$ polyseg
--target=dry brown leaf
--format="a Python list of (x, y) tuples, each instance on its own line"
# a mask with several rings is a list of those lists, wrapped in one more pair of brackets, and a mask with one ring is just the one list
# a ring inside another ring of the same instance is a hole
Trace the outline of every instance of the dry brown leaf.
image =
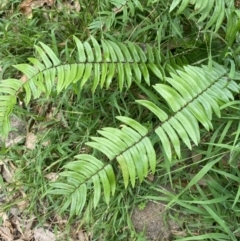
[(32, 229), (33, 222), (37, 219), (36, 218), (33, 214), (30, 219), (28, 219), (26, 224), (25, 225), (25, 230), (28, 231)]
[(32, 0), (26, 0), (28, 1), (23, 1), (20, 5), (20, 11), (25, 15), (29, 17), (30, 17), (32, 12), (32, 8), (31, 6)]
[(186, 230), (181, 231), (179, 230), (171, 230), (171, 233), (177, 236), (184, 237), (188, 236), (187, 235)]
[(26, 240), (31, 240), (33, 236), (33, 232), (32, 232), (31, 228), (33, 221), (33, 219), (29, 219), (31, 220), (26, 222), (28, 223), (21, 222), (18, 220), (22, 220), (16, 216), (13, 216), (15, 217), (11, 220), (14, 224), (19, 232), (21, 233), (21, 239)]
[(18, 207), (16, 206), (12, 207), (11, 206), (10, 211), (11, 215), (16, 216), (20, 215), (21, 212), (20, 211)]
[(10, 165), (12, 171), (15, 172), (17, 168), (15, 166), (13, 163), (14, 162), (9, 161), (9, 165)]
[(21, 189), (19, 190), (23, 198), (23, 200), (18, 202), (17, 201), (17, 205), (20, 211), (26, 210), (24, 209), (29, 205), (29, 201), (27, 200), (27, 196), (24, 191), (22, 191)]
[(25, 145), (28, 149), (33, 150), (35, 147), (37, 141), (37, 137), (34, 133), (30, 132), (29, 132), (26, 137), (26, 140)]
[(20, 79), (24, 84), (28, 79), (29, 78), (25, 75), (23, 75)]
[(46, 5), (46, 6), (50, 6), (54, 5), (54, 0), (25, 0), (20, 4), (20, 8), (19, 6), (21, 12), (29, 18), (33, 17), (32, 16), (32, 10), (37, 8), (42, 7)]
[(14, 165), (7, 159), (1, 160), (0, 158), (0, 173), (2, 176), (5, 182), (10, 183), (14, 182), (13, 181), (13, 175), (16, 169)]
[(55, 235), (50, 231), (49, 230), (45, 230), (42, 228), (36, 228), (34, 231), (34, 235), (35, 241), (55, 241), (56, 239)]
[(153, 182), (154, 180), (154, 174), (150, 173), (149, 173), (147, 177), (147, 179), (149, 182)]
[(8, 148), (21, 142), (24, 138), (24, 136), (20, 135), (14, 138), (15, 139), (10, 139), (6, 141), (5, 146)]
[(78, 12), (81, 10), (81, 7), (78, 0), (65, 0), (67, 1), (58, 2), (58, 9), (61, 10), (74, 10)]
[(123, 11), (123, 6), (122, 6), (118, 8), (116, 7), (111, 10), (116, 14)]
[(25, 220), (24, 218), (24, 222), (18, 215), (15, 215), (11, 213), (11, 214), (3, 223), (3, 227), (0, 228), (0, 240), (3, 241), (28, 241), (33, 240), (33, 233), (31, 229), (33, 222), (35, 219), (35, 217), (31, 218), (33, 219)]
[(5, 142), (6, 147), (10, 147), (20, 142), (25, 138), (26, 122), (25, 122), (17, 117), (15, 116), (11, 116), (10, 118), (11, 130), (9, 133), (8, 137), (4, 139), (0, 137), (0, 140), (6, 141)]
[(86, 232), (85, 232), (82, 230), (80, 230), (77, 235), (78, 238), (77, 241), (88, 241), (89, 240), (87, 235)]
[(25, 210), (28, 205), (29, 207), (29, 201), (27, 200), (24, 200), (17, 202), (17, 205), (20, 211), (24, 211)]
[(200, 153), (192, 152), (191, 156), (192, 154), (191, 158), (192, 156), (192, 161), (195, 163), (201, 160), (202, 160), (202, 154)]
[(51, 141), (49, 140), (42, 142), (42, 146), (46, 147), (50, 145), (51, 143)]
[(57, 110), (57, 108), (55, 107), (51, 107), (51, 108), (46, 115), (46, 120), (49, 121), (55, 119), (56, 114)]
[(57, 180), (58, 178), (58, 173), (52, 172), (51, 172), (47, 174), (46, 173), (45, 178), (46, 178), (50, 181), (53, 182)]
[(11, 183), (13, 180), (13, 173), (8, 166), (4, 163), (3, 162), (2, 174), (1, 172), (2, 176), (7, 183)]
[(24, 230), (23, 237), (21, 237), (25, 240), (32, 240), (33, 238), (33, 234), (32, 230)]
[(58, 220), (54, 223), (58, 223), (57, 224), (62, 226), (63, 228), (63, 224), (65, 227), (65, 225), (68, 221), (62, 218), (62, 216), (58, 214), (55, 214), (55, 219)]
[(65, 46), (66, 44), (66, 42), (61, 42), (63, 43), (59, 43), (58, 46)]
[(78, 0), (69, 0), (71, 1), (67, 1), (69, 8), (71, 8), (71, 9), (76, 11), (79, 12), (81, 8)]
[(7, 227), (0, 227), (0, 237), (1, 237), (3, 241), (13, 241), (14, 239), (14, 237), (11, 232), (9, 228)]
[(3, 223), (8, 219), (8, 215), (4, 212), (1, 212), (0, 215), (1, 218)]

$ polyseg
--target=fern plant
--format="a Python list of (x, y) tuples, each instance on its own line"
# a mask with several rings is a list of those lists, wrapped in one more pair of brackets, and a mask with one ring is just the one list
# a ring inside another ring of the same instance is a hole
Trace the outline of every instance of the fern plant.
[[(161, 145), (167, 161), (171, 161), (174, 154), (180, 159), (183, 144), (192, 149), (192, 143), (198, 145), (200, 141), (200, 131), (203, 127), (208, 131), (213, 128), (212, 123), (213, 114), (220, 118), (222, 105), (231, 103), (240, 86), (235, 82), (239, 80), (239, 76), (235, 71), (235, 63), (238, 68), (239, 62), (230, 59), (231, 67), (219, 65), (210, 58), (209, 65), (193, 66), (183, 62), (182, 57), (177, 64), (177, 57), (173, 58), (172, 52), (163, 53), (171, 60), (166, 62), (160, 48), (163, 36), (157, 35), (157, 48), (149, 44), (143, 47), (130, 41), (123, 42), (106, 40), (97, 41), (92, 35), (88, 41), (83, 42), (74, 36), (75, 42), (70, 61), (66, 63), (49, 47), (43, 43), (35, 46), (39, 57), (27, 59), (31, 62), (13, 66), (26, 76), (27, 81), (23, 82), (17, 79), (0, 80), (0, 133), (6, 136), (11, 128), (9, 124), (9, 119), (20, 93), (25, 95), (24, 101), (27, 105), (32, 98), (40, 98), (44, 93), (47, 98), (53, 91), (58, 94), (72, 84), (77, 93), (87, 85), (91, 85), (93, 95), (97, 88), (108, 88), (114, 84), (120, 90), (129, 89), (134, 82), (140, 85), (143, 79), (146, 84), (154, 89), (156, 99), (142, 100), (137, 100), (136, 103), (149, 110), (159, 121), (152, 129), (147, 129), (144, 124), (125, 116), (116, 117), (123, 124), (118, 128), (106, 127), (98, 131), (99, 136), (93, 137), (91, 142), (85, 144), (98, 150), (101, 154), (95, 156), (86, 154), (76, 155), (74, 160), (66, 164), (57, 181), (49, 185), (53, 188), (47, 194), (61, 195), (63, 202), (61, 211), (70, 210), (70, 216), (79, 215), (90, 201), (96, 209), (101, 199), (102, 193), (107, 204), (111, 198), (117, 187), (116, 175), (120, 169), (125, 187), (135, 186), (137, 181), (142, 182), (149, 172), (155, 173), (156, 168), (157, 156), (152, 137), (156, 138)], [(196, 23), (199, 32), (208, 33), (212, 28), (222, 41), (221, 33), (217, 34), (224, 22), (225, 45), (232, 48), (240, 27), (239, 10), (234, 9), (234, 1), (221, 0), (206, 1), (174, 0), (165, 7), (174, 20), (170, 24), (168, 31), (172, 29), (176, 35), (181, 36), (181, 16), (188, 16), (188, 20)], [(108, 1), (115, 6), (119, 14), (134, 15), (136, 10), (143, 11), (143, 4), (139, 1), (118, 1)], [(160, 21), (153, 26), (158, 28), (158, 34), (167, 29), (168, 21), (162, 22)], [(149, 0), (146, 5), (155, 7), (163, 2), (153, 0)], [(88, 29), (94, 30), (101, 19), (95, 19)], [(152, 77), (157, 77), (157, 84), (151, 85)], [(238, 55), (237, 50), (233, 54), (237, 61)], [(167, 15), (163, 15), (161, 20), (168, 19)], [(109, 21), (108, 28), (112, 26), (113, 21)], [(210, 43), (213, 35), (209, 35)], [(206, 33), (203, 37), (209, 37)], [(114, 14), (113, 19), (117, 19)]]
[(76, 47), (76, 63), (70, 64), (63, 64), (50, 48), (44, 44), (35, 47), (39, 55), (39, 59), (35, 58), (29, 58), (31, 64), (19, 64), (14, 67), (26, 75), (28, 81), (24, 83), (16, 79), (9, 79), (1, 81), (0, 124), (3, 135), (9, 132), (9, 117), (14, 107), (19, 91), (25, 91), (25, 102), (29, 103), (32, 97), (37, 98), (44, 93), (48, 97), (53, 90), (59, 93), (70, 85), (74, 85), (79, 92), (87, 82), (91, 81), (93, 94), (98, 86), (108, 88), (113, 80), (117, 81), (120, 90), (131, 87), (133, 78), (139, 84), (142, 78), (149, 86), (150, 82), (150, 72), (163, 81), (153, 86), (160, 99), (164, 100), (166, 104), (164, 109), (150, 100), (137, 100), (136, 102), (151, 111), (160, 121), (151, 131), (135, 120), (128, 117), (120, 116), (116, 118), (123, 123), (119, 129), (107, 127), (99, 131), (100, 137), (92, 137), (92, 141), (85, 144), (100, 151), (107, 157), (108, 161), (86, 154), (80, 154), (75, 157), (75, 161), (70, 162), (64, 166), (65, 170), (60, 173), (61, 179), (55, 183), (50, 184), (53, 189), (48, 193), (62, 195), (66, 199), (61, 210), (62, 212), (70, 207), (70, 215), (80, 215), (87, 201), (88, 193), (93, 191), (93, 206), (97, 207), (103, 190), (105, 200), (108, 204), (116, 188), (116, 176), (113, 166), (116, 160), (121, 170), (125, 186), (126, 187), (130, 184), (134, 187), (137, 179), (142, 182), (149, 172), (155, 172), (156, 164), (156, 153), (150, 136), (155, 133), (158, 137), (167, 158), (170, 162), (174, 153), (181, 158), (181, 141), (191, 150), (191, 141), (197, 146), (200, 140), (200, 124), (208, 131), (212, 129), (211, 121), (213, 113), (220, 117), (220, 106), (234, 99), (234, 93), (239, 93), (239, 85), (233, 80), (237, 78), (233, 69), (228, 75), (228, 70), (215, 63), (211, 66), (195, 67), (188, 65), (176, 70), (172, 69), (167, 77), (161, 66), (160, 54), (158, 50), (147, 45), (146, 53), (138, 46), (130, 42), (126, 44), (103, 40), (100, 44), (91, 36), (91, 42), (82, 42), (74, 36)]

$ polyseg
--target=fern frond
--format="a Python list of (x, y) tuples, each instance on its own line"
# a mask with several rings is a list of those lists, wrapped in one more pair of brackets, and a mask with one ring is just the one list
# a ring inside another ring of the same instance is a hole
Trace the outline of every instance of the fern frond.
[[(104, 128), (99, 132), (103, 137), (92, 137), (93, 142), (85, 143), (88, 145), (99, 150), (101, 152), (105, 154), (111, 162), (116, 159), (121, 169), (123, 176), (125, 187), (127, 187), (130, 181), (134, 188), (137, 177), (141, 183), (147, 175), (150, 168), (152, 172), (155, 172), (156, 160), (155, 152), (149, 138), (144, 136), (147, 134), (148, 130), (136, 121), (126, 117), (116, 117), (128, 126), (122, 124), (121, 129), (109, 128)], [(61, 210), (64, 211), (70, 207), (70, 215), (76, 215), (80, 214), (86, 203), (87, 191), (88, 189), (93, 190), (93, 204), (95, 208), (100, 200), (102, 189), (106, 203), (110, 202), (110, 196), (114, 194), (116, 186), (115, 177), (112, 166), (108, 163), (105, 163), (90, 155), (82, 154), (74, 157), (78, 160), (71, 162), (64, 166), (66, 170), (59, 175), (66, 178), (61, 183), (60, 181), (50, 184), (54, 189), (49, 192), (51, 194), (66, 196), (66, 201)]]
[(28, 59), (31, 64), (20, 64), (13, 66), (28, 77), (25, 83), (19, 81), (18, 86), (11, 87), (13, 80), (11, 79), (4, 80), (4, 87), (0, 91), (0, 99), (10, 98), (12, 104), (9, 106), (1, 104), (0, 114), (1, 118), (0, 123), (0, 130), (4, 130), (4, 134), (8, 133), (9, 129), (9, 123), (8, 119), (9, 115), (12, 111), (18, 92), (21, 88), (25, 90), (25, 103), (28, 104), (32, 98), (39, 98), (41, 94), (45, 93), (47, 97), (55, 90), (59, 93), (72, 84), (77, 84), (79, 92), (91, 79), (92, 89), (93, 93), (98, 86), (109, 88), (113, 80), (117, 83), (121, 91), (124, 87), (129, 89), (133, 81), (137, 81), (139, 83), (143, 80), (150, 85), (150, 73), (163, 80), (163, 72), (162, 68), (159, 64), (159, 58), (153, 57), (153, 53), (157, 55), (156, 50), (148, 46), (146, 54), (138, 45), (128, 42), (125, 44), (104, 40), (99, 43), (95, 38), (91, 37), (89, 42), (81, 42), (78, 38), (74, 37), (76, 49), (72, 54), (76, 59), (76, 63), (68, 64), (62, 63), (53, 51), (47, 45), (40, 43), (41, 47), (35, 46), (40, 59), (34, 58)]
[[(225, 0), (207, 0), (209, 1), (203, 0), (194, 1), (188, 0), (173, 0), (169, 11), (171, 12), (176, 9), (177, 9), (176, 14), (180, 14), (184, 12), (187, 8), (193, 5), (194, 5), (193, 9), (191, 13), (187, 18), (195, 20), (194, 19), (196, 15), (200, 15), (200, 16), (197, 20), (198, 23), (203, 23), (205, 20), (206, 24), (205, 29), (208, 29), (214, 26), (216, 31), (218, 30), (226, 17), (226, 7), (224, 6), (228, 6), (228, 10), (230, 8), (234, 13), (234, 3), (233, 1)], [(208, 16), (211, 16), (209, 20), (206, 23), (206, 19), (210, 17)]]
[(171, 86), (164, 84), (158, 84), (153, 87), (163, 98), (167, 103), (172, 112), (170, 116), (150, 101), (146, 100), (137, 100), (138, 103), (146, 107), (158, 117), (161, 123), (155, 130), (161, 142), (166, 153), (167, 159), (172, 160), (172, 147), (173, 147), (178, 157), (181, 158), (180, 139), (191, 149), (190, 141), (194, 142), (197, 146), (200, 140), (199, 122), (208, 131), (213, 128), (211, 123), (213, 111), (220, 118), (220, 105), (234, 99), (232, 92), (239, 92), (240, 87), (233, 81), (228, 78), (227, 71), (222, 67), (216, 64), (215, 65), (211, 72), (207, 66), (198, 67), (186, 66), (181, 70), (177, 70), (176, 73), (171, 73), (171, 78), (167, 77), (166, 80)]

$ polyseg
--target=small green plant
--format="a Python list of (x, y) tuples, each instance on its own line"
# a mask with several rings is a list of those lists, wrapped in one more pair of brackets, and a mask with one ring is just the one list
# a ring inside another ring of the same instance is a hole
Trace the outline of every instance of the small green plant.
[(141, 202), (138, 206), (139, 211), (140, 210), (144, 210), (146, 206), (146, 203), (145, 202)]

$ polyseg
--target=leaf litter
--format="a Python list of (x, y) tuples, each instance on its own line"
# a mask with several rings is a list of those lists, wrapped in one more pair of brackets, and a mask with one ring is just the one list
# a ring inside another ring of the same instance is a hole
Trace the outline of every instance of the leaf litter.
[(60, 1), (56, 3), (55, 0), (23, 0), (19, 7), (22, 14), (26, 16), (27, 18), (31, 19), (33, 16), (33, 11), (34, 9), (43, 8), (54, 8), (56, 4), (56, 8), (59, 10), (74, 10), (78, 12), (79, 12), (81, 8), (78, 0), (70, 0)]
[[(26, 211), (30, 204), (27, 196), (24, 191), (24, 187), (18, 186), (18, 182), (14, 179), (14, 175), (17, 169), (12, 161), (8, 159), (0, 159), (0, 180), (1, 184), (0, 189), (0, 218), (1, 222), (0, 229), (0, 241), (57, 241), (61, 240), (78, 241), (89, 241), (89, 235), (83, 230), (78, 228), (74, 225), (71, 229), (70, 234), (65, 234), (66, 225), (68, 221), (56, 214), (56, 222), (48, 222), (41, 224), (41, 228), (37, 225), (38, 221), (35, 216), (27, 217)], [(28, 132), (26, 127), (28, 123), (15, 116), (11, 118), (11, 124), (13, 128), (8, 137), (4, 141), (1, 137), (1, 142), (5, 142), (5, 147), (10, 148), (19, 145), (24, 146), (30, 151), (34, 150), (38, 143), (39, 145), (38, 136), (45, 132), (47, 127), (43, 127), (38, 130), (38, 135), (34, 134), (32, 131)], [(57, 109), (51, 109), (50, 114), (48, 113), (46, 117), (47, 121), (51, 121), (54, 117), (57, 121), (62, 121), (62, 113), (53, 114)], [(51, 172), (43, 176), (51, 182), (58, 178), (58, 173)], [(13, 204), (7, 213), (4, 209), (4, 206), (8, 205)], [(42, 142), (41, 144), (43, 147), (46, 143)], [(54, 231), (56, 226), (58, 231)]]

